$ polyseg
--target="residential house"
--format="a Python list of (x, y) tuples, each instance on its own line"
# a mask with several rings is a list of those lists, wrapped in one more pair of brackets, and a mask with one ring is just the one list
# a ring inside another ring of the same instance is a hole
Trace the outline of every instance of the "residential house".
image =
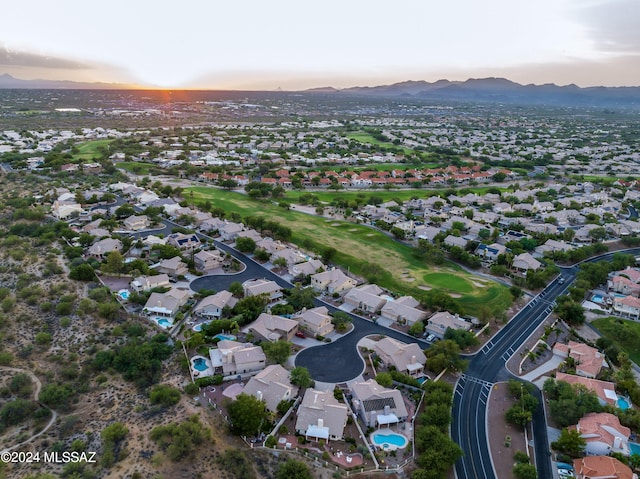
[(183, 262), (181, 257), (177, 256), (172, 258), (163, 260), (151, 267), (160, 273), (165, 273), (172, 277), (182, 276), (188, 273), (188, 269), (187, 264)]
[(133, 231), (137, 231), (145, 229), (149, 227), (149, 221), (146, 215), (133, 215), (123, 220), (123, 225), (125, 229)]
[(633, 473), (629, 467), (614, 457), (606, 456), (588, 456), (573, 460), (574, 473), (576, 479), (637, 479), (637, 475)]
[(224, 376), (235, 376), (241, 374), (245, 374), (263, 370), (266, 365), (266, 357), (262, 347), (253, 345), (252, 343), (241, 343), (229, 340), (222, 340), (217, 343), (217, 348), (211, 348), (209, 351), (209, 356), (215, 372)]
[(324, 272), (313, 274), (311, 277), (311, 286), (317, 291), (325, 292), (329, 294), (337, 293), (340, 294), (352, 288), (358, 283), (353, 279), (344, 274), (341, 269), (332, 268), (333, 269)]
[(636, 320), (640, 320), (640, 299), (634, 296), (626, 296), (622, 298), (616, 296), (613, 300), (613, 311), (621, 316), (632, 319)]
[(274, 281), (263, 279), (255, 279), (253, 280), (247, 280), (242, 284), (245, 297), (251, 296), (266, 295), (271, 303), (279, 300), (283, 297), (282, 288)]
[(143, 311), (150, 316), (158, 316), (170, 318), (174, 318), (182, 306), (186, 303), (190, 296), (188, 290), (179, 288), (174, 288), (165, 293), (152, 293), (144, 306)]
[(223, 220), (214, 217), (206, 220), (200, 223), (199, 227), (201, 231), (208, 232), (217, 232), (220, 228), (226, 224)]
[(381, 288), (374, 284), (368, 284), (356, 288), (352, 288), (344, 297), (344, 301), (355, 308), (368, 313), (378, 313), (387, 301), (385, 298), (379, 296), (382, 292)]
[(265, 313), (261, 313), (259, 317), (249, 325), (249, 330), (260, 339), (272, 342), (280, 340), (291, 341), (298, 330), (299, 325), (298, 321), (280, 316)]
[(568, 344), (556, 343), (553, 348), (553, 354), (565, 358), (570, 357), (575, 361), (576, 374), (586, 377), (595, 378), (599, 373), (603, 366), (607, 365), (604, 357), (600, 351), (585, 344), (571, 341)]
[(286, 247), (285, 249), (281, 249), (273, 252), (270, 258), (271, 262), (279, 258), (283, 258), (286, 262), (288, 267), (298, 263), (302, 263), (306, 261), (306, 256), (299, 251), (292, 248)]
[(429, 318), (425, 329), (429, 333), (433, 334), (437, 337), (442, 339), (449, 328), (456, 330), (462, 330), (469, 331), (471, 328), (471, 323), (466, 321), (457, 314), (453, 315), (447, 311), (441, 311), (435, 313)]
[(601, 404), (604, 405), (608, 404), (610, 405), (617, 406), (618, 397), (615, 391), (615, 384), (610, 382), (580, 376), (557, 372), (556, 377), (556, 381), (564, 381), (572, 385), (576, 384), (580, 384), (596, 394)]
[(307, 389), (300, 405), (297, 411), (297, 418), (295, 426), (296, 433), (304, 436), (308, 439), (318, 440), (323, 439), (327, 441), (332, 440), (342, 440), (348, 417), (348, 409), (346, 405), (338, 401), (334, 396), (332, 391), (320, 391), (312, 389)]
[(619, 453), (625, 456), (630, 456), (629, 441), (631, 431), (628, 427), (622, 426), (617, 416), (609, 413), (589, 413), (580, 419), (577, 425), (568, 427), (569, 430), (575, 430), (579, 432), (581, 437), (586, 441), (585, 453), (588, 455), (609, 455), (613, 453)]
[(60, 220), (64, 220), (69, 218), (75, 215), (80, 215), (83, 210), (80, 204), (76, 202), (71, 201), (67, 202), (61, 201), (56, 200), (53, 204), (51, 208), (51, 212), (54, 217)]
[(236, 240), (239, 238), (248, 238), (252, 239), (256, 243), (260, 242), (263, 238), (255, 229), (247, 229), (237, 232), (235, 239)]
[(276, 412), (278, 404), (282, 401), (294, 399), (298, 393), (298, 387), (290, 383), (289, 372), (280, 365), (273, 365), (267, 367), (249, 380), (242, 392), (255, 397), (259, 400), (265, 401), (266, 409), (272, 412)]
[(544, 244), (536, 247), (535, 250), (535, 255), (541, 257), (546, 255), (553, 256), (553, 252), (567, 252), (573, 249), (573, 246), (569, 244), (562, 241), (552, 240), (554, 239), (548, 239)]
[(206, 272), (218, 268), (222, 265), (223, 260), (223, 256), (219, 250), (215, 249), (216, 250), (202, 250), (197, 253), (193, 256), (196, 271)]
[(380, 314), (381, 317), (393, 320), (401, 324), (413, 325), (413, 324), (426, 318), (427, 313), (417, 308), (420, 303), (414, 298), (410, 296), (405, 296), (396, 299), (387, 301), (382, 308)]
[(313, 275), (322, 269), (325, 269), (325, 265), (319, 260), (315, 259), (310, 259), (310, 260), (292, 265), (289, 268), (289, 273), (295, 278), (304, 278)]
[(399, 390), (386, 388), (380, 385), (372, 378), (364, 382), (357, 382), (351, 385), (353, 407), (357, 414), (367, 427), (372, 427), (381, 426), (399, 423), (407, 419), (408, 413), (402, 395)]
[(244, 230), (244, 226), (240, 223), (229, 222), (219, 227), (218, 231), (223, 242), (224, 241), (234, 241), (238, 237), (238, 233)]
[(542, 264), (537, 260), (529, 253), (524, 252), (514, 257), (512, 265), (513, 270), (525, 274), (529, 271), (535, 271), (541, 268)]
[(507, 252), (506, 246), (496, 243), (489, 245), (483, 244), (479, 244), (476, 249), (475, 254), (479, 256), (483, 261), (492, 262), (496, 261), (499, 256)]
[(444, 244), (447, 246), (452, 247), (456, 246), (465, 249), (468, 241), (464, 238), (451, 235), (448, 235), (444, 240)]
[(87, 251), (87, 256), (95, 258), (101, 260), (106, 258), (111, 252), (116, 251), (121, 252), (123, 247), (122, 242), (118, 239), (108, 238), (100, 240), (90, 246)]
[(173, 246), (182, 250), (192, 250), (201, 246), (201, 244), (196, 234), (192, 233), (188, 234), (178, 233), (174, 233), (167, 236), (167, 244)]
[(387, 367), (393, 366), (398, 371), (414, 377), (418, 377), (422, 376), (426, 360), (424, 353), (416, 343), (410, 343), (406, 344), (388, 337), (386, 337), (375, 343), (373, 349)]
[(238, 301), (229, 291), (223, 290), (213, 295), (204, 298), (194, 307), (193, 314), (199, 317), (210, 318), (220, 318), (225, 307), (233, 308)]
[(138, 293), (150, 290), (154, 288), (165, 287), (170, 287), (169, 276), (166, 274), (158, 274), (160, 275), (146, 276), (140, 276), (133, 279), (130, 283), (132, 290)]
[(300, 327), (314, 336), (320, 335), (321, 336), (326, 336), (335, 330), (331, 320), (331, 316), (329, 316), (327, 307), (322, 306), (302, 311), (302, 312), (292, 318), (299, 321)]

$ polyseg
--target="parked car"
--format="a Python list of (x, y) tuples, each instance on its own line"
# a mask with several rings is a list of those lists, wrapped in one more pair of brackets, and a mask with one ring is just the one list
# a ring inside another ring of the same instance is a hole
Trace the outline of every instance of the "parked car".
[(299, 330), (295, 333), (295, 336), (302, 338), (305, 338), (306, 336), (304, 332)]
[(426, 337), (426, 341), (429, 342), (433, 342), (436, 338), (434, 334), (430, 334)]

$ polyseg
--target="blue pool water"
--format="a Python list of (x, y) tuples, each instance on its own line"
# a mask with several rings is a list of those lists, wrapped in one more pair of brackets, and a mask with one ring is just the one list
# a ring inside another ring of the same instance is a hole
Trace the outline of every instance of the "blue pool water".
[(172, 326), (171, 322), (165, 318), (159, 317), (154, 317), (152, 318), (161, 328), (166, 329)]
[(129, 299), (130, 292), (127, 290), (121, 290), (117, 292), (118, 296), (120, 296), (121, 299), (125, 300), (125, 301)]
[(213, 337), (221, 340), (227, 340), (234, 341), (236, 338), (236, 336), (228, 334), (218, 334)]
[(195, 331), (198, 332), (202, 331), (202, 327), (208, 324), (209, 324), (210, 321), (206, 321), (198, 324), (193, 327), (194, 332)]
[(640, 444), (628, 442), (629, 446), (631, 455), (640, 455)]
[(398, 448), (402, 448), (406, 447), (408, 442), (407, 438), (400, 434), (392, 433), (382, 434), (384, 433), (373, 433), (372, 437), (372, 441), (375, 445), (383, 448), (392, 445)]
[(206, 363), (206, 360), (202, 358), (196, 358), (194, 359), (193, 360), (193, 365), (196, 370), (200, 371), (204, 371), (208, 369), (208, 367)]
[(604, 301), (604, 299), (602, 295), (597, 295), (597, 294), (592, 296), (591, 300), (593, 303), (602, 304)]
[(418, 383), (422, 384), (421, 385), (426, 381), (428, 381), (429, 378), (425, 377), (422, 377), (417, 379)]
[(629, 409), (630, 405), (629, 401), (625, 398), (623, 397), (619, 397), (617, 401), (617, 407), (622, 410), (624, 410)]

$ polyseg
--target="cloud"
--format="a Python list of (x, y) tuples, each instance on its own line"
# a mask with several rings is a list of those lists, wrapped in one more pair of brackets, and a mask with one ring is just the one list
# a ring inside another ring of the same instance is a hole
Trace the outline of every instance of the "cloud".
[(579, 7), (576, 18), (586, 30), (586, 34), (594, 43), (594, 47), (601, 52), (609, 53), (640, 54), (640, 30), (637, 26), (637, 21), (640, 16), (640, 3), (636, 0), (610, 0), (587, 4), (583, 7)]
[(12, 50), (6, 47), (0, 47), (0, 66), (23, 67), (43, 68), (48, 69), (83, 70), (92, 69), (90, 65), (73, 60), (55, 57), (28, 52)]

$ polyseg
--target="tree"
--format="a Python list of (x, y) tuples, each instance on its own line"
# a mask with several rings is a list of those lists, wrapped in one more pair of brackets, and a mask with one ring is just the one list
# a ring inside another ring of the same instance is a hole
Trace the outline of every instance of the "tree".
[(328, 263), (332, 261), (335, 257), (337, 253), (336, 249), (332, 247), (326, 247), (322, 252), (322, 260), (326, 263)]
[(298, 386), (302, 388), (308, 388), (313, 386), (314, 382), (307, 368), (299, 366), (291, 370), (290, 375), (290, 379), (291, 383)]
[(82, 281), (92, 281), (95, 277), (95, 272), (93, 268), (88, 263), (84, 263), (70, 269), (69, 275), (70, 279)]
[(417, 321), (409, 328), (408, 333), (411, 335), (416, 337), (420, 336), (424, 333), (425, 329), (425, 324), (421, 321)]
[(334, 311), (332, 318), (332, 322), (337, 332), (345, 332), (348, 328), (352, 321), (351, 316), (343, 311)]
[(164, 407), (168, 407), (178, 403), (180, 399), (180, 391), (177, 389), (165, 384), (160, 384), (153, 387), (150, 393), (149, 397), (151, 404), (158, 404)]
[(390, 373), (384, 372), (380, 373), (379, 372), (375, 378), (375, 379), (378, 384), (384, 387), (389, 388), (393, 385), (393, 380)]
[(241, 283), (237, 281), (233, 281), (229, 286), (229, 292), (230, 292), (236, 297), (242, 297), (244, 291)]
[(468, 362), (460, 357), (461, 350), (457, 343), (451, 340), (443, 340), (435, 343), (424, 353), (427, 358), (427, 364), (430, 370), (436, 373), (439, 373), (445, 369), (450, 369), (456, 371), (465, 371)]
[(316, 294), (315, 290), (309, 287), (307, 288), (302, 288), (297, 286), (291, 289), (287, 301), (297, 311), (301, 310), (305, 308), (309, 309), (314, 307), (314, 302)]
[(576, 430), (568, 430), (567, 428), (563, 428), (560, 435), (557, 440), (551, 443), (551, 448), (554, 450), (575, 458), (583, 456), (586, 446), (586, 440), (582, 437), (580, 432)]
[(556, 304), (555, 311), (559, 318), (565, 321), (571, 325), (576, 325), (583, 324), (586, 318), (581, 304), (573, 302), (569, 296), (559, 296), (556, 300)]
[(256, 248), (256, 243), (252, 238), (246, 237), (241, 237), (236, 239), (236, 249), (241, 252), (250, 253), (254, 252)]
[(164, 449), (168, 458), (173, 461), (179, 461), (185, 457), (194, 455), (197, 446), (202, 443), (210, 439), (211, 435), (210, 430), (201, 423), (198, 415), (193, 415), (186, 421), (179, 424), (175, 423), (154, 427), (150, 434), (150, 438), (159, 444), (162, 449)]
[(270, 362), (283, 365), (291, 354), (291, 343), (287, 341), (281, 340), (273, 342), (266, 342), (261, 345), (267, 358)]
[(228, 411), (231, 422), (231, 430), (235, 435), (250, 436), (255, 436), (268, 429), (268, 416), (265, 405), (265, 402), (247, 394), (242, 393), (237, 396), (236, 400), (229, 404)]
[(479, 344), (479, 340), (471, 331), (467, 331), (463, 329), (459, 329), (447, 328), (444, 337), (445, 340), (452, 340), (457, 343), (460, 349), (465, 349)]
[(122, 254), (118, 251), (113, 251), (108, 254), (105, 264), (100, 268), (106, 273), (119, 273), (123, 271), (124, 267), (124, 258)]
[(513, 468), (513, 474), (516, 479), (538, 479), (538, 475), (535, 466), (525, 463), (516, 463)]
[(417, 428), (415, 435), (416, 448), (419, 453), (417, 460), (418, 465), (423, 468), (437, 472), (441, 475), (433, 477), (440, 477), (454, 464), (456, 460), (462, 456), (462, 451), (458, 445), (449, 438), (447, 434), (442, 433), (436, 426), (429, 425)]
[(282, 257), (279, 257), (272, 261), (272, 264), (277, 267), (286, 268), (288, 263), (287, 262), (286, 258)]
[(290, 459), (280, 465), (277, 470), (275, 475), (275, 479), (313, 479), (313, 476), (310, 471), (306, 464), (299, 461)]

